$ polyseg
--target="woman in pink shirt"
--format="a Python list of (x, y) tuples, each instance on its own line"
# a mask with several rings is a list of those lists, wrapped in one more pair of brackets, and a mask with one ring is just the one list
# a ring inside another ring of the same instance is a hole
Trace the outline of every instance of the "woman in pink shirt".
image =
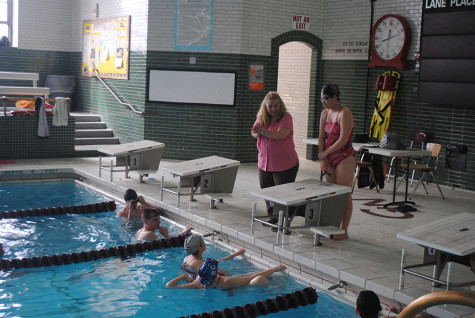
[[(264, 188), (287, 183), (294, 182), (298, 171), (299, 161), (293, 140), (293, 127), (292, 116), (288, 113), (284, 103), (277, 92), (269, 92), (263, 100), (255, 122), (251, 130), (252, 136), (257, 139), (259, 177), (260, 187)], [(266, 221), (273, 224), (277, 224), (277, 217), (273, 213), (273, 208), (267, 200), (266, 205), (267, 214), (270, 218)]]

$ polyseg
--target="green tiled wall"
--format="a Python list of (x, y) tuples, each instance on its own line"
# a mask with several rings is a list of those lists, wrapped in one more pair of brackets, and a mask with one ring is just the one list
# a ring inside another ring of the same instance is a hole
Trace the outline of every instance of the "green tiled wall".
[(52, 116), (47, 116), (48, 124), (50, 133), (50, 137), (38, 137), (37, 133), (38, 125), (38, 116), (0, 116), (0, 159), (4, 160), (13, 159), (65, 158), (74, 156), (74, 119), (69, 117), (68, 126), (52, 126)]

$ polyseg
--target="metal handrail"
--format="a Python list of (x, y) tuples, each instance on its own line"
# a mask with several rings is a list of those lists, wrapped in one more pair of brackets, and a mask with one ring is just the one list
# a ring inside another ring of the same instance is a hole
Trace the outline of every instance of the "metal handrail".
[(112, 90), (103, 80), (98, 74), (99, 72), (96, 67), (95, 72), (94, 71), (93, 74), (104, 86), (111, 94), (121, 105), (126, 106), (133, 111), (133, 112), (142, 116), (146, 115), (145, 114), (144, 112), (139, 111), (133, 106), (129, 103), (126, 103), (121, 100)]
[(436, 305), (445, 304), (456, 304), (463, 305), (475, 308), (475, 300), (474, 293), (470, 292), (458, 291), (439, 291), (424, 295), (415, 300), (401, 311), (396, 318), (412, 318), (417, 314), (425, 309)]

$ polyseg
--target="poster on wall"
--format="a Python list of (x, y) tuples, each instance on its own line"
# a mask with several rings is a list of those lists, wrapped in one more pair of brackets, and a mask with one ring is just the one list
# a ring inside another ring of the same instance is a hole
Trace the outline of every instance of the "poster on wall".
[(264, 67), (263, 65), (259, 65), (251, 64), (253, 65), (249, 65), (249, 89), (254, 90), (263, 90), (264, 88)]
[(88, 20), (83, 20), (83, 39), (82, 62), (82, 75), (92, 77), (96, 68), (102, 78), (128, 79), (129, 57), (130, 21), (130, 15), (123, 17), (116, 17), (104, 19)]
[(175, 14), (174, 47), (177, 50), (188, 50), (211, 51), (212, 43), (212, 32), (213, 10), (213, 0), (196, 0), (192, 1), (184, 0), (176, 0), (175, 5)]

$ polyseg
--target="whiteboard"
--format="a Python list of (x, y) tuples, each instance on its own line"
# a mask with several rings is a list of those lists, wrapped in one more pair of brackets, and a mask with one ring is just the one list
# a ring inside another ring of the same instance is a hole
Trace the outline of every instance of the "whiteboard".
[(147, 102), (159, 102), (193, 104), (235, 106), (236, 84), (236, 72), (200, 71), (191, 70), (187, 71), (181, 70), (159, 69), (149, 69), (148, 75), (147, 98)]

